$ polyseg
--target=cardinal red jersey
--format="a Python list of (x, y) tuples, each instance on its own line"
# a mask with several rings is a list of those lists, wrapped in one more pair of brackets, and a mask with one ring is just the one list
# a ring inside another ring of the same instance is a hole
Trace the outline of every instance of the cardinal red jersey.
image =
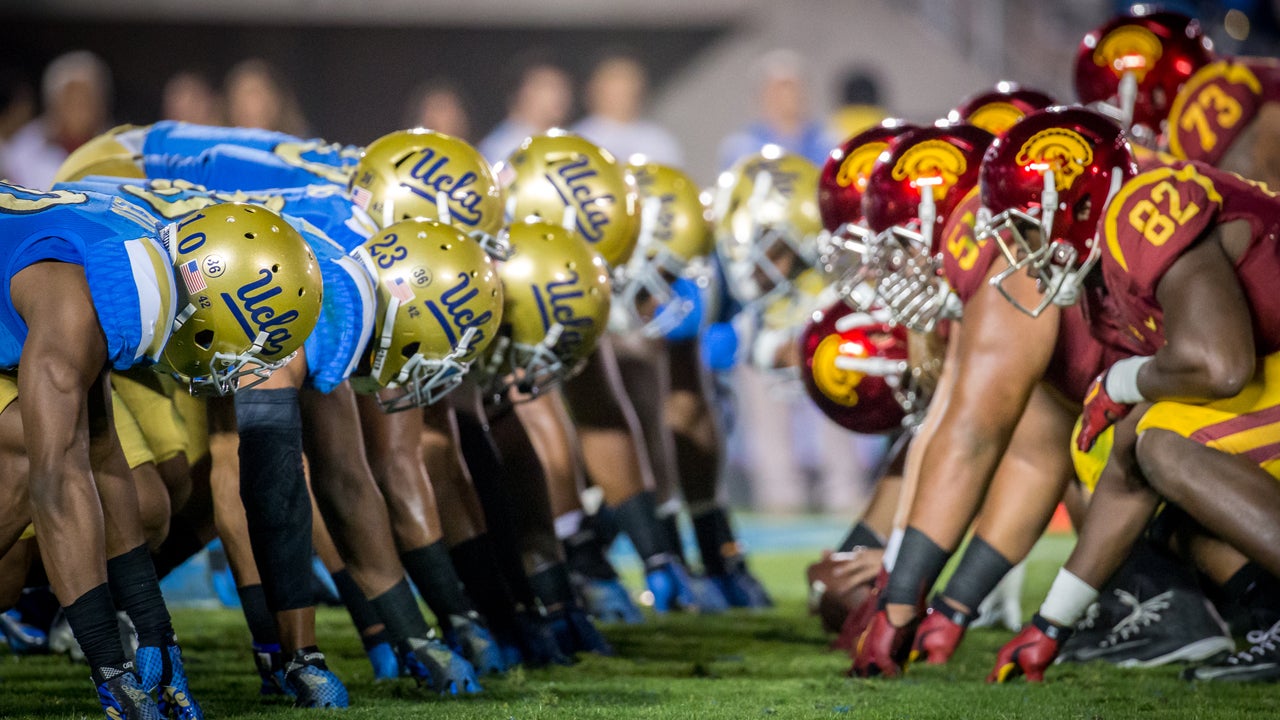
[[(1127, 182), (1110, 202), (1098, 233), (1101, 246), (1100, 264), (1107, 306), (1090, 308), (1090, 315), (1100, 320), (1091, 326), (1099, 340), (1138, 355), (1152, 355), (1166, 343), (1162, 309), (1156, 298), (1157, 285), (1177, 259), (1204, 238), (1216, 226), (1238, 220), (1249, 223), (1252, 240), (1235, 264), (1237, 275), (1251, 310), (1257, 354), (1264, 355), (1280, 350), (1280, 293), (1275, 289), (1280, 270), (1280, 200), (1265, 187), (1199, 163), (1181, 163), (1144, 172)], [(1088, 294), (1089, 302), (1098, 303), (1102, 294)]]
[[(965, 306), (985, 283), (992, 265), (1001, 254), (997, 243), (989, 241), (979, 243), (975, 238), (974, 223), (981, 202), (976, 187), (954, 210), (943, 232), (943, 271), (947, 281)], [(1055, 349), (1044, 379), (1071, 401), (1082, 402), (1089, 385), (1104, 369), (1104, 347), (1091, 334), (1082, 309), (1078, 307), (1063, 308)]]
[(1265, 58), (1234, 58), (1215, 61), (1197, 71), (1181, 88), (1171, 108), (1165, 133), (1169, 153), (1178, 159), (1199, 161), (1216, 166), (1236, 140), (1249, 126), (1263, 105), (1280, 99), (1280, 60)]

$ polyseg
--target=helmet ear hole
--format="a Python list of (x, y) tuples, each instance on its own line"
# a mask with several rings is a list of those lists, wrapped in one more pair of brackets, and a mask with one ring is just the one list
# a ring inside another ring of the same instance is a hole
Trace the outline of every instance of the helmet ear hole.
[(206, 351), (210, 349), (214, 340), (214, 331), (210, 329), (203, 329), (194, 334), (193, 340), (197, 346)]
[(1077, 222), (1081, 222), (1086, 221), (1089, 217), (1092, 211), (1092, 201), (1090, 196), (1086, 195), (1074, 206), (1074, 216)]
[(406, 359), (411, 358), (418, 353), (419, 345), (419, 341), (414, 341), (409, 343), (408, 343), (402, 348), (401, 353)]

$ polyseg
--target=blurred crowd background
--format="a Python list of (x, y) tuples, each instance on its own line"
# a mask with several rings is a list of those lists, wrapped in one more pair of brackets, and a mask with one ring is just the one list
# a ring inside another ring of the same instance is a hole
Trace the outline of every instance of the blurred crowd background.
[[(0, 0), (0, 177), (31, 187), (47, 188), (62, 159), (83, 142), (114, 125), (172, 119), (205, 124), (257, 127), (358, 145), (397, 128), (421, 125), (468, 139), (492, 161), (503, 159), (526, 135), (569, 126), (622, 157), (638, 152), (685, 169), (710, 186), (717, 172), (769, 142), (820, 162), (838, 141), (888, 115), (928, 122), (943, 115), (964, 96), (1008, 78), (1072, 101), (1070, 70), (1079, 39), (1087, 30), (1130, 3), (1111, 0), (648, 0), (639, 3), (607, 0), (226, 0), (206, 4), (163, 0)], [(883, 439), (852, 436), (820, 416), (793, 381), (739, 365), (720, 377), (731, 430), (726, 471), (733, 504), (768, 511), (857, 512), (884, 447)], [(1220, 52), (1275, 56), (1280, 49), (1280, 0), (1171, 0), (1160, 5), (1200, 17)]]

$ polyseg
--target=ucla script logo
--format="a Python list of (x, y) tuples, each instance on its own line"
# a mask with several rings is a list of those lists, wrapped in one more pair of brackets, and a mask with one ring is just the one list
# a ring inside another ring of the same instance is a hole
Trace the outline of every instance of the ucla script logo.
[(435, 202), (437, 194), (443, 192), (448, 199), (452, 216), (455, 222), (474, 227), (481, 222), (480, 204), (484, 197), (472, 187), (476, 184), (478, 177), (476, 173), (468, 171), (457, 177), (447, 172), (451, 159), (429, 148), (422, 151), (420, 159), (410, 170), (409, 174), (418, 184), (403, 183), (405, 187), (415, 194), (431, 202)]
[(555, 323), (560, 324), (564, 329), (559, 341), (563, 346), (572, 347), (583, 342), (585, 333), (593, 327), (593, 320), (588, 317), (576, 317), (572, 302), (585, 296), (584, 290), (577, 286), (579, 282), (579, 275), (574, 270), (571, 275), (562, 280), (547, 282), (544, 287), (533, 286), (532, 290), (540, 312), (543, 328), (548, 329)]
[(271, 286), (275, 275), (268, 269), (264, 268), (259, 271), (260, 278), (243, 285), (235, 293), (235, 297), (223, 292), (221, 298), (251, 341), (264, 331), (268, 335), (262, 346), (262, 353), (267, 356), (277, 356), (283, 352), (283, 345), (293, 339), (288, 325), (299, 318), (296, 308), (280, 314), (268, 302), (283, 292), (279, 285)]
[(585, 155), (573, 155), (567, 161), (550, 161), (550, 171), (545, 175), (566, 205), (576, 208), (576, 229), (589, 242), (594, 244), (603, 240), (605, 229), (611, 221), (609, 210), (616, 202), (616, 198), (608, 192), (597, 193), (589, 181), (599, 176), (597, 170), (590, 166), (590, 157)]
[(430, 299), (425, 302), (426, 307), (436, 319), (447, 337), (451, 347), (456, 347), (460, 337), (454, 328), (464, 332), (469, 328), (476, 328), (476, 335), (472, 341), (472, 346), (479, 346), (485, 336), (483, 327), (492, 320), (493, 315), (491, 311), (487, 310), (477, 316), (472, 309), (465, 306), (478, 295), (481, 289), (473, 286), (472, 279), (468, 273), (458, 272), (458, 282), (442, 294), (439, 302)]

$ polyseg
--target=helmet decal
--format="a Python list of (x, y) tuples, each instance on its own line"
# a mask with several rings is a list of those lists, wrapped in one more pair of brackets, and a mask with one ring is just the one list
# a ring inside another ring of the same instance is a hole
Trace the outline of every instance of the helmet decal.
[(1134, 24), (1126, 24), (1106, 34), (1099, 42), (1093, 53), (1094, 62), (1101, 67), (1108, 67), (1118, 76), (1132, 71), (1139, 83), (1144, 80), (1148, 70), (1154, 67), (1163, 54), (1163, 46), (1161, 41), (1150, 29)]
[(909, 180), (912, 186), (922, 189), (926, 186), (934, 188), (933, 194), (936, 199), (945, 195), (950, 188), (955, 185), (967, 169), (967, 162), (961, 150), (945, 140), (933, 139), (924, 141), (906, 150), (893, 167), (892, 176), (896, 181)]
[[(860, 372), (840, 369), (836, 365), (836, 358), (852, 349), (864, 350), (856, 345), (851, 348), (841, 347), (847, 343), (839, 334), (831, 334), (822, 339), (814, 351), (812, 369), (814, 383), (820, 392), (834, 402), (847, 407), (855, 407), (859, 401), (857, 387), (865, 375)], [(865, 351), (856, 354), (867, 356)]]
[(840, 165), (836, 178), (837, 183), (842, 187), (848, 187), (854, 184), (860, 192), (865, 191), (869, 174), (876, 160), (882, 152), (888, 148), (888, 142), (871, 142), (858, 147), (844, 158)]
[(995, 101), (983, 105), (973, 110), (966, 119), (966, 121), (995, 135), (1001, 134), (1023, 117), (1026, 113), (1011, 103), (1000, 101)]
[(1018, 165), (1038, 170), (1042, 173), (1048, 170), (1053, 170), (1056, 189), (1060, 192), (1071, 188), (1075, 181), (1093, 163), (1093, 151), (1088, 141), (1076, 131), (1066, 128), (1055, 127), (1047, 129), (1035, 134), (1022, 145), (1015, 159)]

